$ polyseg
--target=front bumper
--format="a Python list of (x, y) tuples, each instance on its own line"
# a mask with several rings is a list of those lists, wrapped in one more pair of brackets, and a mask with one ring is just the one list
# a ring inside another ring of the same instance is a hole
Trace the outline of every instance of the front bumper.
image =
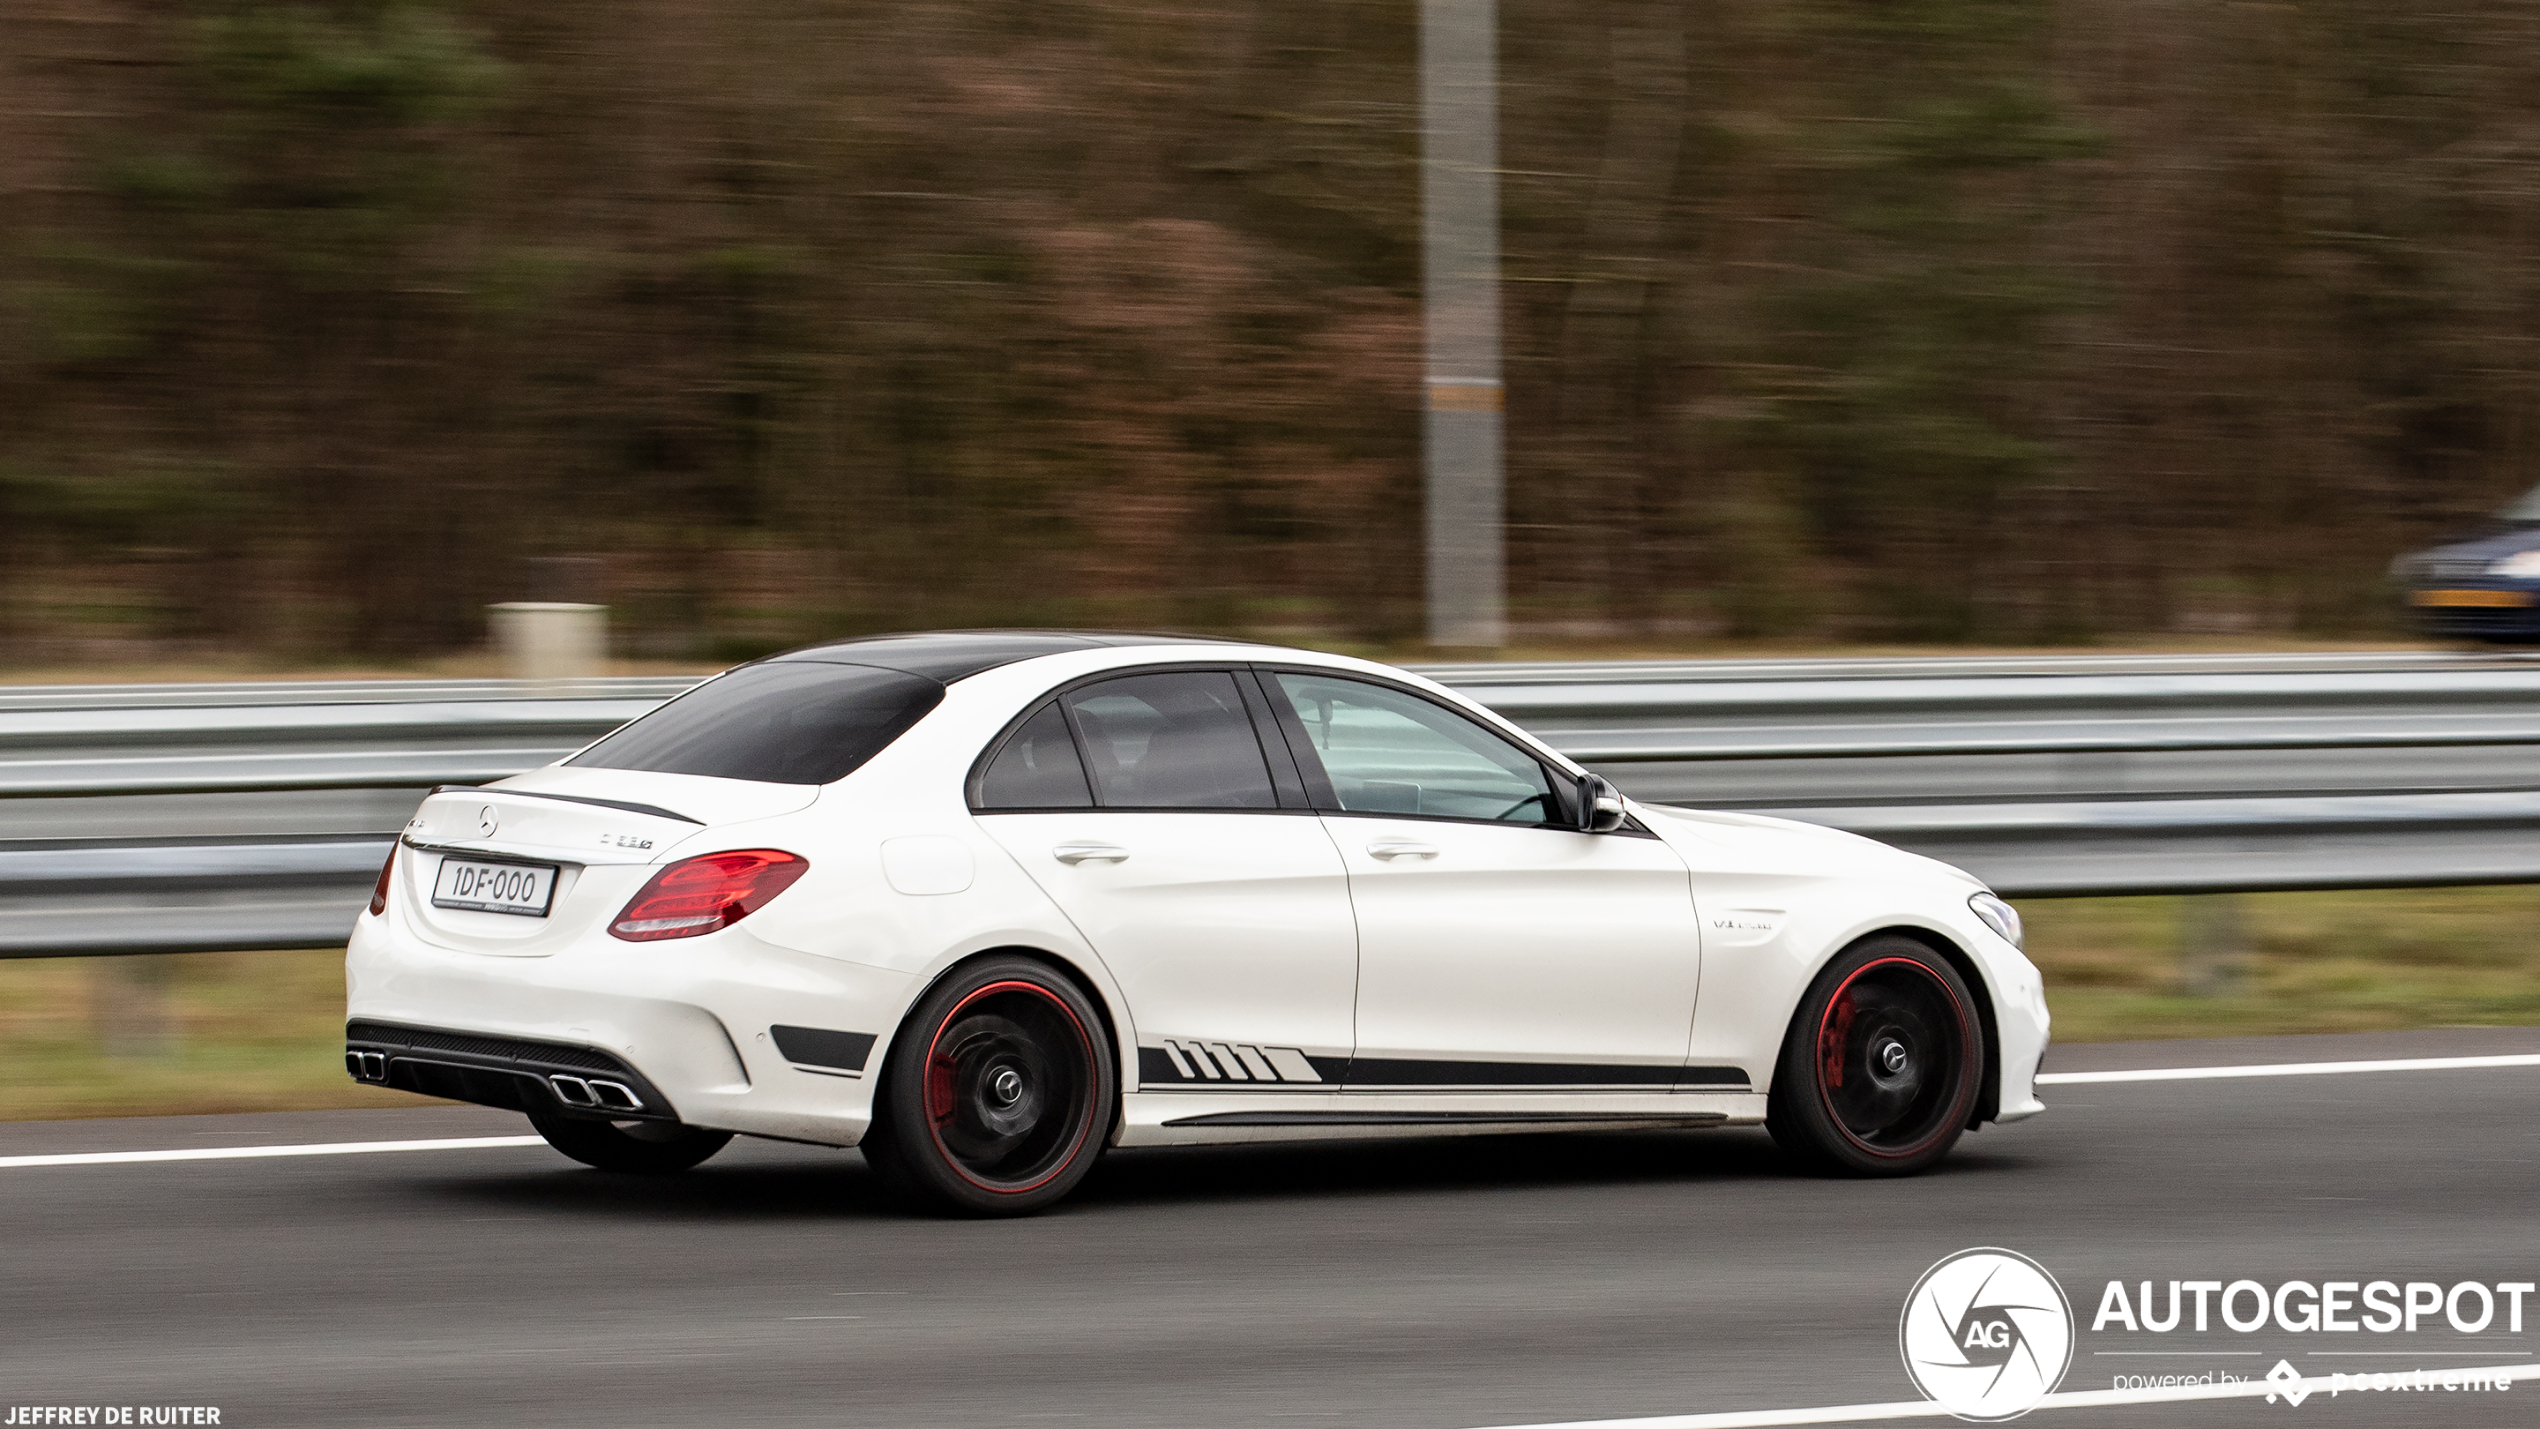
[(1991, 969), (2000, 993), (1994, 1000), (2000, 1076), (1994, 1122), (2005, 1125), (2028, 1119), (2046, 1110), (2036, 1093), (2036, 1080), (2051, 1039), (2051, 1015), (2044, 997), (2043, 977), (2023, 953), (2016, 967)]

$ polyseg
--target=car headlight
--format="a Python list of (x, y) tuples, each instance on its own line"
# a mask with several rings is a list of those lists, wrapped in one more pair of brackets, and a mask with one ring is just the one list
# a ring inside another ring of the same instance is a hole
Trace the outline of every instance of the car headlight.
[(2488, 567), (2488, 574), (2499, 577), (2519, 579), (2540, 579), (2540, 548), (2513, 553), (2494, 562)]
[(1969, 897), (1969, 907), (1988, 927), (2016, 948), (2024, 949), (2024, 929), (2020, 915), (2010, 904), (1989, 892), (1979, 892)]

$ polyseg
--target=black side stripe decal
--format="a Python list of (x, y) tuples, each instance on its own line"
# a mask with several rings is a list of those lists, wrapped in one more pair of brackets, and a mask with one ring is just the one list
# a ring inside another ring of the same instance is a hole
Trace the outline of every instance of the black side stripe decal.
[(1524, 1087), (1627, 1087), (1744, 1090), (1751, 1084), (1745, 1072), (1738, 1067), (1461, 1061), (1411, 1059), (1310, 1057), (1294, 1050), (1178, 1040), (1139, 1049), (1139, 1074), (1143, 1083), (1169, 1085), (1216, 1084), (1247, 1087), (1307, 1083), (1320, 1089)]
[(1170, 1038), (1160, 1046), (1142, 1046), (1139, 1050), (1139, 1074), (1143, 1084), (1222, 1084), (1255, 1087), (1285, 1085), (1334, 1090), (1347, 1063), (1345, 1059), (1311, 1056), (1300, 1049)]
[(1353, 1058), (1345, 1078), (1349, 1086), (1423, 1087), (1492, 1085), (1505, 1086), (1674, 1086), (1680, 1070), (1678, 1066), (1574, 1064)]
[(1680, 1069), (1676, 1085), (1683, 1087), (1699, 1087), (1744, 1090), (1750, 1086), (1749, 1078), (1742, 1068), (1726, 1066), (1696, 1067), (1691, 1066)]

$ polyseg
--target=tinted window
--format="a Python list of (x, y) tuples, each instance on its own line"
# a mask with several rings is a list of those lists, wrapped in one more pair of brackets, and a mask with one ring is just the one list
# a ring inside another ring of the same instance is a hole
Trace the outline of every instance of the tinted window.
[(851, 665), (800, 663), (743, 666), (633, 722), (569, 762), (576, 766), (650, 771), (793, 784), (824, 784), (852, 773), (932, 710), (943, 697), (943, 686), (932, 680), (898, 672)]
[(1123, 677), (1089, 686), (1062, 697), (1083, 737), (1084, 752), (1100, 802), (1108, 807), (1249, 809), (1276, 807), (1276, 799), (1262, 752), (1232, 675), (1221, 671), (1193, 671)]
[(1052, 703), (1011, 733), (981, 778), (980, 807), (988, 809), (1031, 809), (1082, 808), (1091, 806), (1092, 800), (1083, 766), (1062, 712)]
[(1525, 751), (1473, 721), (1417, 696), (1354, 680), (1282, 673), (1274, 677), (1283, 695), (1293, 705), (1345, 811), (1541, 823), (1556, 818), (1555, 800), (1543, 766)]

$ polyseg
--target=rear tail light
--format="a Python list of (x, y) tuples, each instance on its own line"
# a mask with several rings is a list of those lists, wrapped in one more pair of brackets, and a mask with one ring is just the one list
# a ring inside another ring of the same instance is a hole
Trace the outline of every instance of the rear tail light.
[(373, 915), (383, 914), (387, 905), (397, 847), (392, 844), (388, 859), (384, 862), (376, 883), (369, 905), (369, 912)]
[(662, 868), (639, 890), (610, 926), (611, 934), (626, 941), (646, 941), (695, 936), (730, 926), (764, 905), (805, 874), (809, 864), (797, 855), (777, 850), (758, 849), (717, 853), (689, 858)]

